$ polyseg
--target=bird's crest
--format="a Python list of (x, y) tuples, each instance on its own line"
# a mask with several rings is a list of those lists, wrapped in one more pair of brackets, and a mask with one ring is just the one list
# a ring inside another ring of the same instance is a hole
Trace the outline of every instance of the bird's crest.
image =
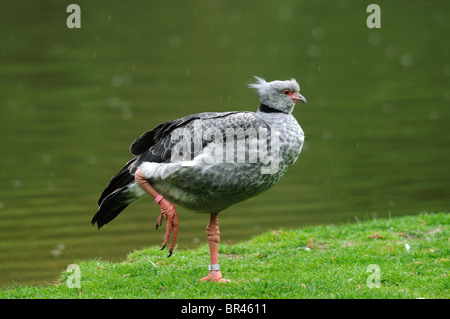
[(251, 88), (256, 89), (260, 95), (261, 94), (266, 92), (272, 88), (281, 90), (284, 89), (289, 89), (294, 92), (298, 92), (300, 89), (299, 85), (296, 80), (292, 78), (292, 79), (284, 81), (280, 81), (278, 80), (270, 82), (268, 82), (264, 79), (257, 76), (252, 76), (258, 81), (255, 83), (249, 84), (248, 87)]
[(257, 83), (253, 83), (248, 85), (249, 88), (257, 89), (258, 91), (261, 90), (266, 87), (268, 83), (263, 79), (257, 76), (253, 76), (257, 81)]

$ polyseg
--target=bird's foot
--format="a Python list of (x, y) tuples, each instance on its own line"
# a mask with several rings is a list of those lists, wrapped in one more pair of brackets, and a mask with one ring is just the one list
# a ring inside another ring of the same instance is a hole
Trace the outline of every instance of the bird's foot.
[(168, 242), (172, 233), (172, 239), (171, 244), (169, 249), (169, 253), (168, 257), (172, 256), (172, 252), (175, 247), (178, 231), (179, 222), (177, 212), (174, 206), (171, 202), (166, 199), (162, 199), (159, 204), (161, 210), (159, 215), (157, 219), (156, 229), (162, 225), (162, 221), (165, 217), (167, 220), (166, 231), (164, 236), (161, 251), (165, 248)]
[(212, 270), (214, 271), (210, 271), (209, 275), (200, 279), (199, 281), (204, 281), (221, 282), (232, 282), (228, 279), (226, 279), (222, 278), (222, 274), (221, 274), (220, 270)]

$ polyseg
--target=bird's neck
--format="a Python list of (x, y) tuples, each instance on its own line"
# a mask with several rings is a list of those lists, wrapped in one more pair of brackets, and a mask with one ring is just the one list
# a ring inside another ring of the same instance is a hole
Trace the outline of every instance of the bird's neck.
[(268, 113), (285, 113), (281, 111), (268, 106), (262, 103), (261, 103), (258, 109), (259, 112)]

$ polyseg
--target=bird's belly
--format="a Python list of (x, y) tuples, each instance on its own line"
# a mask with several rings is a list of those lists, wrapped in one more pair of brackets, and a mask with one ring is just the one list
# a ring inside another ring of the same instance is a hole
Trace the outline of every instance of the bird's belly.
[(240, 202), (257, 195), (268, 189), (276, 183), (284, 172), (280, 170), (272, 174), (261, 174), (261, 165), (226, 163), (221, 164), (206, 164), (196, 167), (184, 167), (162, 180), (156, 180), (150, 181), (154, 188), (160, 192), (171, 201), (186, 208), (197, 212), (212, 213), (217, 213), (234, 204)]

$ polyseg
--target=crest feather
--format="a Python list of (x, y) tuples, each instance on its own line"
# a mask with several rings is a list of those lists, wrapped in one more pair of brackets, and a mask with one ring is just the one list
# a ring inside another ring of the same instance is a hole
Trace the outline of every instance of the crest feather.
[(255, 83), (249, 84), (248, 87), (251, 88), (255, 89), (260, 90), (267, 86), (268, 83), (262, 78), (261, 78), (257, 76), (252, 76), (258, 81)]

